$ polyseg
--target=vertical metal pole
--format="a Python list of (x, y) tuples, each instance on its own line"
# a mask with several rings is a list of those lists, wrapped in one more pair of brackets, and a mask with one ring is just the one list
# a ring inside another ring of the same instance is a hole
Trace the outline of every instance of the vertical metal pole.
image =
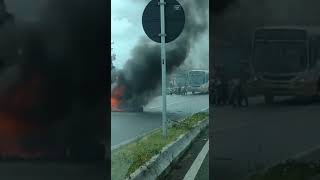
[(167, 81), (166, 74), (166, 59), (165, 40), (165, 14), (164, 10), (165, 8), (165, 4), (164, 0), (160, 0), (160, 4), (159, 2), (160, 8), (160, 12), (161, 26), (161, 30), (160, 34), (161, 38), (161, 57), (162, 75), (162, 116), (162, 121), (163, 135), (166, 139), (167, 135), (167, 129), (166, 104), (166, 85)]

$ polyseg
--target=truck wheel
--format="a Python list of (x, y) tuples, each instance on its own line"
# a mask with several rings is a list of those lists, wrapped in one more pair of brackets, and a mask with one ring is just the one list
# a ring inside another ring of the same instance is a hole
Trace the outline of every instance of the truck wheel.
[(274, 102), (274, 97), (271, 95), (264, 95), (264, 99), (266, 104), (273, 104)]

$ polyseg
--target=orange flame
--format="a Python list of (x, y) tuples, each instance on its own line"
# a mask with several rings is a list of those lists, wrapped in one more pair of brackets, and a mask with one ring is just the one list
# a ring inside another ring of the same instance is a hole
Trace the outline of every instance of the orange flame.
[(40, 86), (41, 81), (40, 76), (35, 75), (25, 81), (20, 83), (15, 87), (14, 87), (7, 93), (2, 97), (1, 96), (2, 103), (0, 111), (0, 157), (12, 157), (29, 158), (33, 158), (40, 157), (42, 153), (36, 152), (30, 152), (25, 146), (23, 142), (25, 142), (39, 130), (37, 126), (22, 115), (25, 112), (27, 112), (39, 102)]
[(33, 130), (36, 129), (34, 125), (25, 121), (23, 121), (14, 116), (7, 113), (1, 112), (0, 113), (0, 153), (1, 157), (13, 157), (11, 156), (23, 158), (38, 156), (37, 154), (32, 153), (28, 153), (21, 143), (22, 142), (23, 142), (28, 135), (32, 134)]
[(119, 107), (121, 103), (121, 99), (125, 91), (125, 87), (120, 85), (120, 86), (115, 87), (112, 92), (111, 99), (111, 110), (114, 111), (121, 111), (120, 107)]

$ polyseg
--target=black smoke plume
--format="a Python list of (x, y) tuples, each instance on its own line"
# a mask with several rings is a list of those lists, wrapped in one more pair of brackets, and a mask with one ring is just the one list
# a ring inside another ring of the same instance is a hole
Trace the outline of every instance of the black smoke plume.
[[(15, 22), (10, 28), (16, 33), (11, 40), (17, 47), (16, 54), (5, 60), (6, 64), (0, 71), (0, 80), (5, 83), (1, 85), (0, 91), (1, 111), (8, 113), (14, 112), (20, 120), (36, 124), (43, 130), (36, 135), (44, 140), (38, 144), (81, 144), (85, 145), (89, 142), (99, 142), (105, 136), (107, 103), (106, 96), (106, 65), (107, 53), (106, 49), (107, 37), (105, 4), (84, 0), (55, 0), (37, 1), (9, 0), (7, 4), (8, 11), (15, 16)], [(23, 98), (19, 104), (9, 105), (21, 89)], [(33, 89), (28, 93), (22, 89)], [(30, 105), (29, 99), (36, 101)]]
[[(123, 98), (124, 102), (131, 104), (131, 103), (142, 106), (146, 104), (154, 95), (154, 93), (161, 83), (161, 69), (160, 50), (160, 46), (152, 44), (150, 39), (142, 38), (138, 44), (132, 51), (132, 58), (128, 60), (121, 72), (118, 72), (119, 76), (117, 83), (117, 86), (124, 86), (126, 90)], [(167, 74), (171, 73), (176, 68), (183, 64), (188, 55), (193, 44), (199, 37), (202, 34), (208, 29), (208, 13), (209, 9), (207, 0), (201, 0), (197, 1), (189, 0), (181, 3), (185, 11), (186, 17), (185, 27), (181, 35), (174, 41), (168, 44), (166, 49), (167, 55)]]

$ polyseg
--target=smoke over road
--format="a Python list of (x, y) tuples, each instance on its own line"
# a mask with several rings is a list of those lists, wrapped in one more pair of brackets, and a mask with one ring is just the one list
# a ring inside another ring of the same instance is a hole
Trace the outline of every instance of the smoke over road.
[(82, 144), (86, 146), (86, 142), (99, 141), (97, 137), (105, 136), (106, 120), (105, 121), (106, 101), (106, 49), (105, 45), (107, 41), (106, 32), (106, 17), (104, 4), (94, 3), (88, 0), (48, 0), (39, 2), (35, 0), (26, 2), (22, 0), (9, 0), (7, 5), (8, 11), (15, 16), (15, 23), (7, 26), (15, 34), (5, 39), (9, 44), (14, 42), (16, 48), (10, 56), (0, 59), (4, 65), (0, 70), (0, 116), (0, 123), (5, 124), (8, 118), (15, 118), (16, 125), (6, 126), (11, 128), (10, 133), (14, 133), (21, 124), (29, 124), (34, 128), (28, 130), (30, 137), (18, 137), (12, 140), (22, 146), (54, 146), (58, 144)]
[[(154, 95), (155, 90), (159, 87), (161, 80), (160, 46), (152, 43), (150, 39), (142, 38), (138, 44), (132, 51), (132, 58), (128, 60), (123, 69), (117, 74), (119, 75), (116, 87), (119, 86), (124, 86), (125, 90), (121, 100), (129, 104), (133, 103), (140, 106), (145, 105)], [(186, 19), (185, 27), (181, 35), (176, 40), (171, 43), (168, 43), (166, 51), (167, 51), (167, 72), (169, 73), (182, 64), (190, 54), (190, 51), (194, 43), (199, 37), (205, 33), (208, 27), (208, 0), (203, 0), (195, 1), (189, 0), (181, 3), (185, 11)]]

